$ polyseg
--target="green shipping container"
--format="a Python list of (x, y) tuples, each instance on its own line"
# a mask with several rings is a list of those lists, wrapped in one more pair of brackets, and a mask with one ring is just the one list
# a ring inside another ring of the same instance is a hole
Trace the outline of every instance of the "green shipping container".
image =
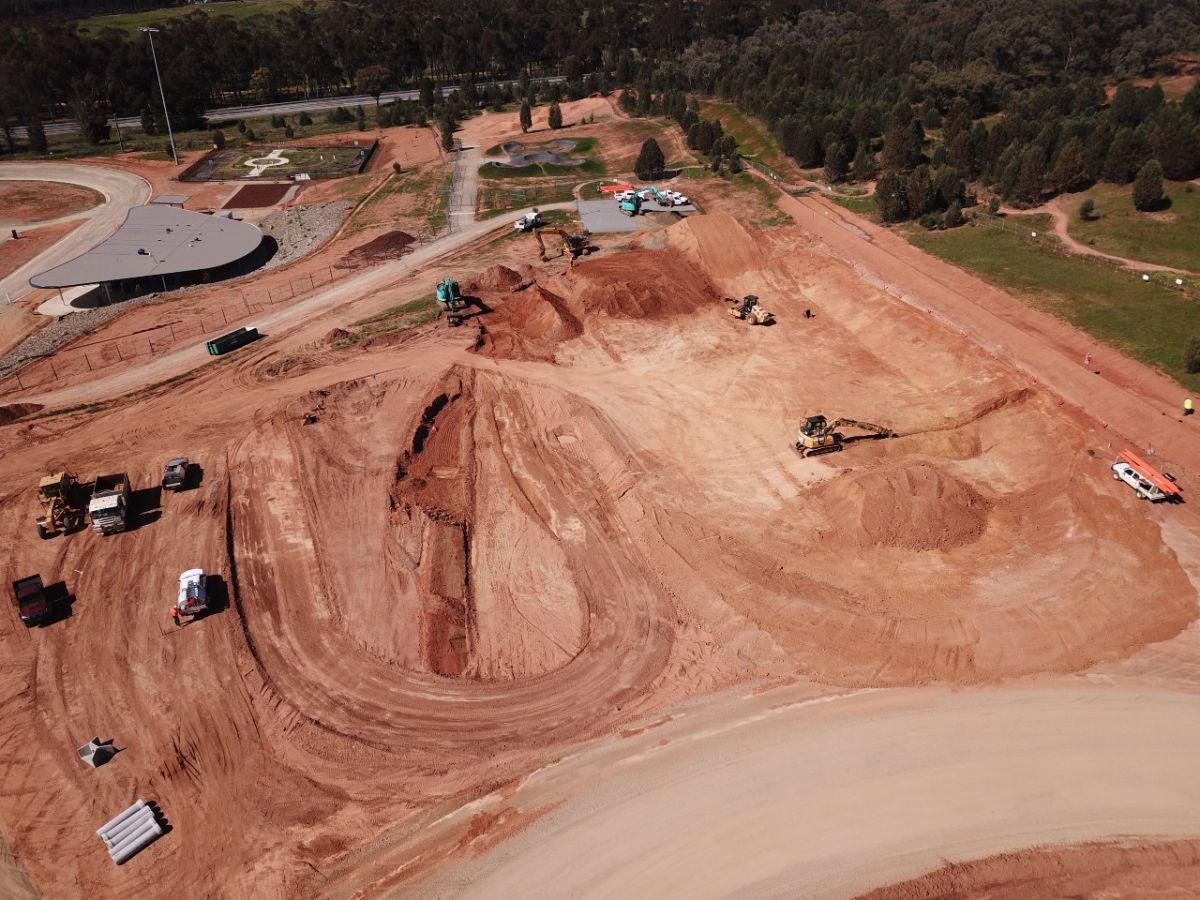
[(208, 341), (206, 345), (207, 352), (211, 355), (217, 356), (238, 348), (258, 339), (260, 335), (256, 327), (242, 327)]

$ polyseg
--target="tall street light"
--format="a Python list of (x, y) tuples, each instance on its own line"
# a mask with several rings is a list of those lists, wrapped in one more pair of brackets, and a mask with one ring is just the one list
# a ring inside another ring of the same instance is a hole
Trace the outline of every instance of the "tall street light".
[(159, 29), (151, 27), (139, 27), (140, 31), (148, 34), (157, 78), (164, 111), (164, 116), (168, 132), (172, 155), (175, 165), (179, 164), (173, 133), (171, 128), (165, 95), (154, 46), (153, 33), (159, 33)]

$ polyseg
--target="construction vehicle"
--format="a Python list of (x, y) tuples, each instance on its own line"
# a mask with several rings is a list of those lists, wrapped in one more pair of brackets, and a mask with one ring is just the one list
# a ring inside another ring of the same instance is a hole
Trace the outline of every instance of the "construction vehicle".
[(161, 486), (163, 491), (181, 491), (186, 489), (188, 481), (189, 463), (188, 458), (176, 458), (169, 461), (165, 466)]
[(773, 314), (768, 311), (759, 304), (759, 298), (754, 294), (744, 296), (743, 300), (739, 301), (734, 298), (725, 298), (726, 302), (735, 304), (729, 311), (731, 316), (748, 322), (752, 325), (769, 325), (774, 324), (775, 318)]
[(180, 575), (178, 596), (175, 607), (177, 614), (173, 614), (176, 624), (182, 624), (179, 617), (186, 616), (191, 620), (209, 610), (209, 598), (207, 590), (207, 577), (203, 569), (195, 568), (185, 571)]
[(83, 526), (84, 518), (84, 510), (82, 504), (82, 490), (74, 476), (66, 471), (43, 477), (38, 484), (39, 498), (43, 506), (43, 515), (36, 520), (38, 534), (43, 539), (48, 539), (64, 533), (69, 533)]
[(88, 509), (88, 513), (93, 530), (97, 533), (107, 535), (124, 531), (127, 524), (131, 491), (129, 479), (125, 473), (97, 476)]
[(1153, 502), (1182, 500), (1181, 491), (1174, 477), (1169, 473), (1158, 470), (1127, 449), (1119, 453), (1117, 461), (1111, 466), (1114, 479), (1122, 481), (1134, 490), (1138, 497)]
[(455, 327), (461, 325), (463, 318), (463, 311), (467, 305), (461, 294), (458, 283), (448, 276), (436, 285), (436, 298), (446, 312), (448, 325)]
[(526, 214), (514, 222), (514, 228), (521, 233), (527, 233), (543, 226), (545, 223), (538, 210), (534, 208), (531, 213)]
[(642, 201), (640, 197), (636, 192), (629, 195), (619, 200), (619, 207), (622, 212), (632, 217), (636, 217), (639, 213), (641, 209)]
[(591, 235), (586, 229), (576, 233), (570, 233), (560, 228), (547, 228), (540, 231), (533, 232), (540, 249), (540, 258), (544, 263), (549, 257), (542, 232), (559, 236), (562, 240), (562, 255), (567, 255), (572, 266), (579, 257), (591, 253), (592, 249), (589, 242)]
[(12, 582), (12, 586), (21, 621), (28, 627), (45, 624), (52, 620), (54, 615), (54, 605), (47, 595), (40, 575), (35, 575)]
[[(815, 415), (807, 418), (801, 426), (795, 448), (801, 457), (806, 457), (841, 451), (844, 444), (854, 441), (898, 437), (896, 433), (889, 429), (875, 424), (842, 418), (829, 422), (824, 415)], [(854, 428), (865, 433), (857, 436), (847, 436), (837, 430), (840, 428)]]

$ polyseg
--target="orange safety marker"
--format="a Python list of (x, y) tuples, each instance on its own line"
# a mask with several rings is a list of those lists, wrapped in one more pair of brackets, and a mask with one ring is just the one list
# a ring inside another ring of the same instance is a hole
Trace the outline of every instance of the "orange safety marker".
[(1129, 450), (1125, 449), (1119, 454), (1118, 459), (1128, 464), (1140, 475), (1165, 494), (1172, 495), (1179, 495), (1181, 491), (1177, 484)]

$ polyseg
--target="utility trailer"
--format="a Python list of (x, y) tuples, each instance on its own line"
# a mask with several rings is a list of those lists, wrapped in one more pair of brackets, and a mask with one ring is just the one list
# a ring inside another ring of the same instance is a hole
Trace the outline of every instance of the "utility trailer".
[(88, 509), (92, 527), (96, 533), (108, 535), (121, 532), (126, 529), (131, 493), (129, 477), (125, 473), (97, 476)]
[(20, 618), (27, 628), (45, 624), (53, 618), (54, 606), (47, 595), (40, 575), (34, 575), (12, 582), (12, 586)]

